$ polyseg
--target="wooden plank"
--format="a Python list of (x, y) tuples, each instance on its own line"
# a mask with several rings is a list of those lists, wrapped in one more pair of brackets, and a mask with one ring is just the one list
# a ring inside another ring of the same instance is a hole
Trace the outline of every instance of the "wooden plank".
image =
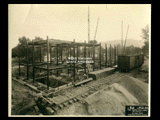
[(93, 80), (96, 80), (107, 76), (114, 73), (115, 69), (116, 68), (107, 68), (102, 70), (91, 72), (89, 73), (88, 76), (93, 78)]
[(93, 78), (88, 78), (88, 79), (81, 81), (77, 83), (76, 82), (74, 86), (78, 86), (85, 83), (89, 82), (93, 80)]
[(25, 85), (33, 90), (38, 93), (39, 93), (41, 92), (37, 89), (38, 88), (34, 86), (27, 83), (24, 83), (24, 85)]
[(20, 83), (22, 85), (26, 84), (25, 83), (25, 82), (21, 80), (17, 80), (17, 79), (12, 77), (12, 81), (13, 80)]
[(35, 80), (46, 78), (48, 76), (43, 76), (41, 77), (35, 78)]

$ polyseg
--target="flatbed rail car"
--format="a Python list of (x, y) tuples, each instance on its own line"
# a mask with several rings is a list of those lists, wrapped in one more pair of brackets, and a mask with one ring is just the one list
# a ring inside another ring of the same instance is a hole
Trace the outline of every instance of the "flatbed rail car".
[(118, 55), (118, 66), (119, 70), (124, 71), (128, 71), (134, 68), (141, 66), (144, 62), (144, 55), (142, 54), (138, 55)]

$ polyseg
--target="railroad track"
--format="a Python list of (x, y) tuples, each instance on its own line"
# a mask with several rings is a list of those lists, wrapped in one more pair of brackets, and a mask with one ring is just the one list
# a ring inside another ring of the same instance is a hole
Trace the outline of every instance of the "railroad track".
[(97, 91), (105, 88), (109, 85), (116, 82), (122, 77), (126, 74), (120, 73), (116, 73), (109, 76), (87, 83), (84, 85), (77, 87), (72, 87), (68, 89), (59, 91), (48, 95), (43, 97), (44, 100), (41, 102), (40, 106), (43, 106), (47, 112), (47, 114), (51, 114), (49, 115), (55, 114), (60, 110), (76, 102), (82, 101), (83, 99)]

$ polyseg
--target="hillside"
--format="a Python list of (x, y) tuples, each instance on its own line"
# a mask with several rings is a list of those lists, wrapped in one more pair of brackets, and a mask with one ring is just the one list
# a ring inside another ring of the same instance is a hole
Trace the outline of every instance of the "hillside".
[[(143, 42), (143, 41), (131, 39), (127, 39), (126, 44), (126, 46), (128, 46), (132, 45), (136, 47), (140, 47), (140, 48), (144, 45)], [(121, 40), (109, 40), (105, 41), (102, 41), (101, 44), (104, 48), (105, 46), (105, 44), (106, 42), (108, 47), (111, 43), (112, 47), (114, 45), (121, 44)]]

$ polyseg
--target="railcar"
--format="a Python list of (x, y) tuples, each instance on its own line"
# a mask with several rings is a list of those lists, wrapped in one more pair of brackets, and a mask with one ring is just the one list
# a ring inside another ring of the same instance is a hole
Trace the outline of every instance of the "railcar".
[(144, 62), (144, 55), (142, 54), (138, 54), (140, 55), (118, 55), (118, 66), (119, 70), (124, 71), (128, 71), (134, 68), (141, 66)]

